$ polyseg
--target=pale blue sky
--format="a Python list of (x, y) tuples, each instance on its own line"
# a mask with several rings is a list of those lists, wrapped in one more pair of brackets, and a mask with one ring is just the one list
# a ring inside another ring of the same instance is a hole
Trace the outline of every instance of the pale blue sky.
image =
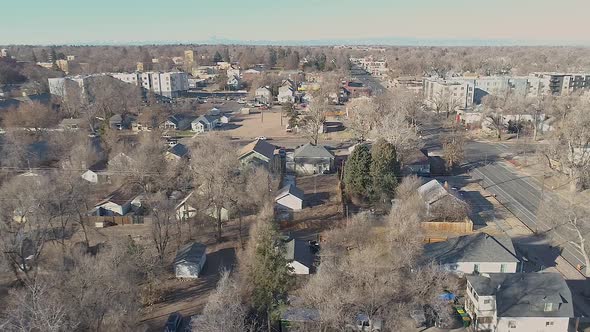
[(0, 44), (122, 43), (127, 42), (160, 41), (186, 42), (207, 40), (212, 37), (242, 40), (303, 40), (402, 37), (426, 39), (506, 39), (532, 42), (539, 41), (575, 42), (590, 44), (589, 24), (590, 0), (170, 0), (8, 0), (0, 8)]

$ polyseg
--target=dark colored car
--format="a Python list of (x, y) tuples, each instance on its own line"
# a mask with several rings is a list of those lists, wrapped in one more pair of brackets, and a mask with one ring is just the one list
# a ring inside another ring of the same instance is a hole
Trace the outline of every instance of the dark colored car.
[(178, 332), (180, 329), (181, 324), (183, 318), (181, 314), (177, 312), (174, 312), (169, 316), (165, 326), (164, 332)]

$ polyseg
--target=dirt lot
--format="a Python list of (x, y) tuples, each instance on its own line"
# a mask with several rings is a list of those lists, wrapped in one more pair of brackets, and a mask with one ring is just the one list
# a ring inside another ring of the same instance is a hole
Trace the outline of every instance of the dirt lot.
[(305, 238), (312, 238), (323, 231), (332, 228), (343, 221), (343, 216), (340, 196), (338, 192), (338, 179), (335, 173), (330, 175), (320, 175), (300, 177), (295, 178), (297, 187), (304, 191), (304, 210), (294, 213), (292, 221), (283, 224), (282, 231), (289, 232), (294, 236)]
[(252, 113), (248, 115), (238, 114), (232, 120), (229, 124), (225, 125), (225, 128), (221, 132), (233, 137), (252, 139), (259, 136), (263, 136), (275, 138), (280, 137), (289, 137), (294, 135), (285, 131), (285, 126), (288, 121), (287, 117), (283, 117), (283, 127), (281, 127), (281, 117), (280, 108), (275, 108), (272, 110), (261, 111), (253, 108), (251, 109)]

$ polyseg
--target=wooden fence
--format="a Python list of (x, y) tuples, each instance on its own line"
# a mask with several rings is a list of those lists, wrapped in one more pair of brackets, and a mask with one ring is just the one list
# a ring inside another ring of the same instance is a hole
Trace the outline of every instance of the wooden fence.
[(127, 216), (87, 216), (87, 224), (92, 225), (96, 225), (96, 223), (103, 223), (107, 226), (112, 225), (142, 225), (151, 222), (151, 220), (149, 217), (133, 215)]
[(430, 234), (443, 233), (463, 233), (467, 234), (473, 232), (473, 223), (468, 217), (464, 221), (460, 222), (422, 222), (421, 226), (424, 231)]

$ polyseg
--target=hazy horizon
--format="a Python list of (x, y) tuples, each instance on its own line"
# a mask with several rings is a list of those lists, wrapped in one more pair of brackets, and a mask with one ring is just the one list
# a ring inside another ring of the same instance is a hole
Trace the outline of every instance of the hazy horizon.
[(388, 0), (366, 0), (361, 3), (352, 0), (328, 1), (317, 3), (307, 0), (296, 2), (264, 0), (238, 1), (232, 0), (200, 1), (178, 0), (173, 5), (152, 0), (140, 1), (125, 1), (105, 0), (98, 3), (84, 3), (72, 0), (59, 0), (51, 2), (40, 0), (23, 0), (3, 5), (5, 16), (0, 22), (0, 30), (9, 32), (0, 37), (0, 45), (43, 45), (201, 44), (222, 43), (296, 45), (326, 45), (351, 44), (449, 46), (517, 45), (530, 46), (590, 46), (590, 36), (586, 34), (586, 14), (590, 9), (590, 2), (582, 0), (563, 0), (559, 2), (548, 0), (497, 0), (492, 2), (480, 0), (420, 0), (416, 1)]

